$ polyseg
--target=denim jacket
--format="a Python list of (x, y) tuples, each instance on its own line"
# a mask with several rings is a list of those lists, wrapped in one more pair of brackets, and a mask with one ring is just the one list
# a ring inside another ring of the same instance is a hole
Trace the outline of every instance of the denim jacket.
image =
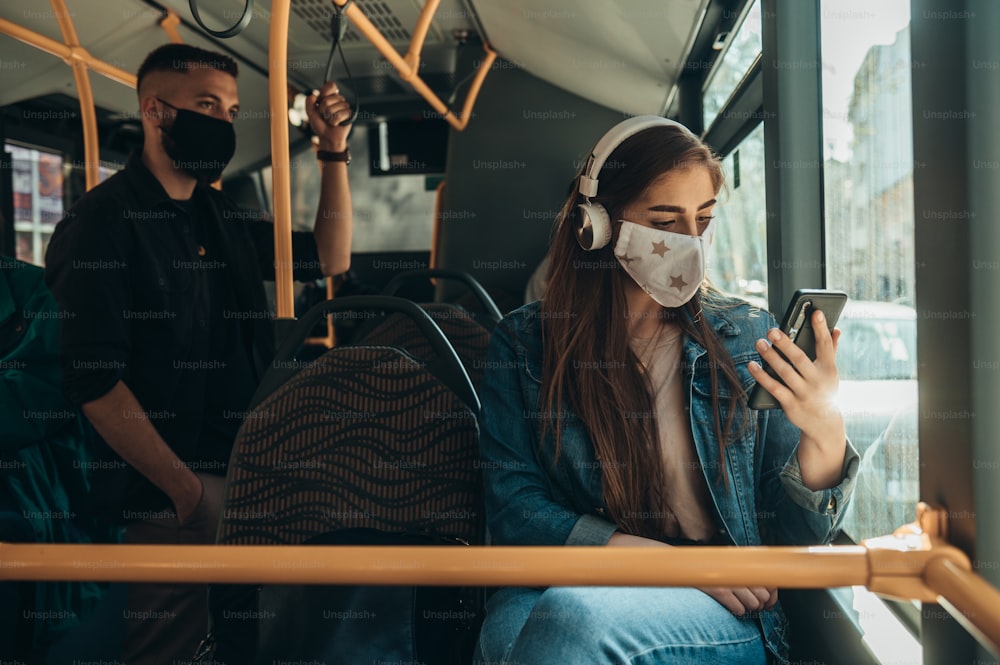
[[(496, 327), (489, 348), (482, 397), (483, 406), (481, 448), (487, 518), (493, 544), (503, 545), (605, 545), (617, 527), (608, 517), (602, 494), (601, 472), (588, 432), (573, 412), (564, 411), (560, 457), (553, 467), (554, 443), (551, 433), (539, 447), (541, 421), (542, 313), (539, 301), (514, 310)], [(726, 446), (726, 458), (721, 461), (716, 439), (706, 350), (686, 336), (681, 359), (694, 444), (714, 503), (719, 539), (741, 546), (776, 545), (811, 545), (830, 542), (837, 532), (850, 498), (860, 459), (849, 442), (839, 485), (814, 492), (803, 485), (796, 454), (800, 431), (779, 410), (751, 411), (752, 421), (739, 440)], [(744, 391), (755, 383), (746, 366), (752, 359), (761, 362), (753, 344), (777, 324), (769, 313), (738, 300), (724, 300), (721, 307), (705, 304), (703, 312), (734, 360)], [(787, 651), (785, 618), (779, 607), (759, 613), (768, 649), (784, 661)], [(719, 385), (720, 403), (729, 401), (728, 385)], [(717, 471), (721, 467), (728, 472), (730, 488), (725, 487)]]

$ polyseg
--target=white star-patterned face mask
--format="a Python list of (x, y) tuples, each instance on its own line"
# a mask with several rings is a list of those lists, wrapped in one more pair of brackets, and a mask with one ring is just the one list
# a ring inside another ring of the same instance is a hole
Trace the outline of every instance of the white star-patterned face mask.
[(661, 306), (674, 308), (682, 306), (694, 296), (706, 275), (708, 249), (711, 245), (714, 233), (714, 221), (710, 221), (701, 236), (691, 236), (652, 228), (620, 219), (621, 227), (614, 251), (616, 257), (626, 271), (641, 288)]

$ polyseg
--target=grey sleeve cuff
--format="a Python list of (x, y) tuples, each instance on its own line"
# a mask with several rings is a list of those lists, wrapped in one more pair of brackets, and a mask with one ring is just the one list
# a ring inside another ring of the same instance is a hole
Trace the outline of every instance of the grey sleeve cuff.
[(607, 545), (609, 539), (617, 529), (617, 525), (607, 520), (588, 514), (584, 514), (577, 521), (566, 540), (565, 545), (572, 546), (602, 546)]

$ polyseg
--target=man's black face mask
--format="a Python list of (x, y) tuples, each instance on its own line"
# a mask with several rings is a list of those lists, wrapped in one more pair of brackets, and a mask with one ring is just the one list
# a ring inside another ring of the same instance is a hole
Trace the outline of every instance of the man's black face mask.
[(175, 110), (174, 122), (168, 127), (161, 126), (164, 150), (172, 158), (175, 167), (187, 173), (203, 183), (210, 183), (218, 180), (235, 152), (236, 146), (235, 132), (232, 123), (186, 109), (180, 109), (157, 97), (160, 102)]

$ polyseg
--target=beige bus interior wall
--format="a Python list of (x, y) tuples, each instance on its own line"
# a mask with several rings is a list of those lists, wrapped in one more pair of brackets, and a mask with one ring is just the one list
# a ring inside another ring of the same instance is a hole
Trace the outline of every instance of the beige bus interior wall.
[(504, 314), (522, 303), (526, 281), (546, 253), (554, 217), (565, 200), (572, 180), (593, 145), (609, 127), (625, 118), (622, 114), (562, 90), (531, 75), (513, 63), (498, 59), (485, 81), (466, 129), (461, 132), (452, 131), (449, 138), (445, 193), (441, 209), (438, 267), (468, 271), (493, 294)]

